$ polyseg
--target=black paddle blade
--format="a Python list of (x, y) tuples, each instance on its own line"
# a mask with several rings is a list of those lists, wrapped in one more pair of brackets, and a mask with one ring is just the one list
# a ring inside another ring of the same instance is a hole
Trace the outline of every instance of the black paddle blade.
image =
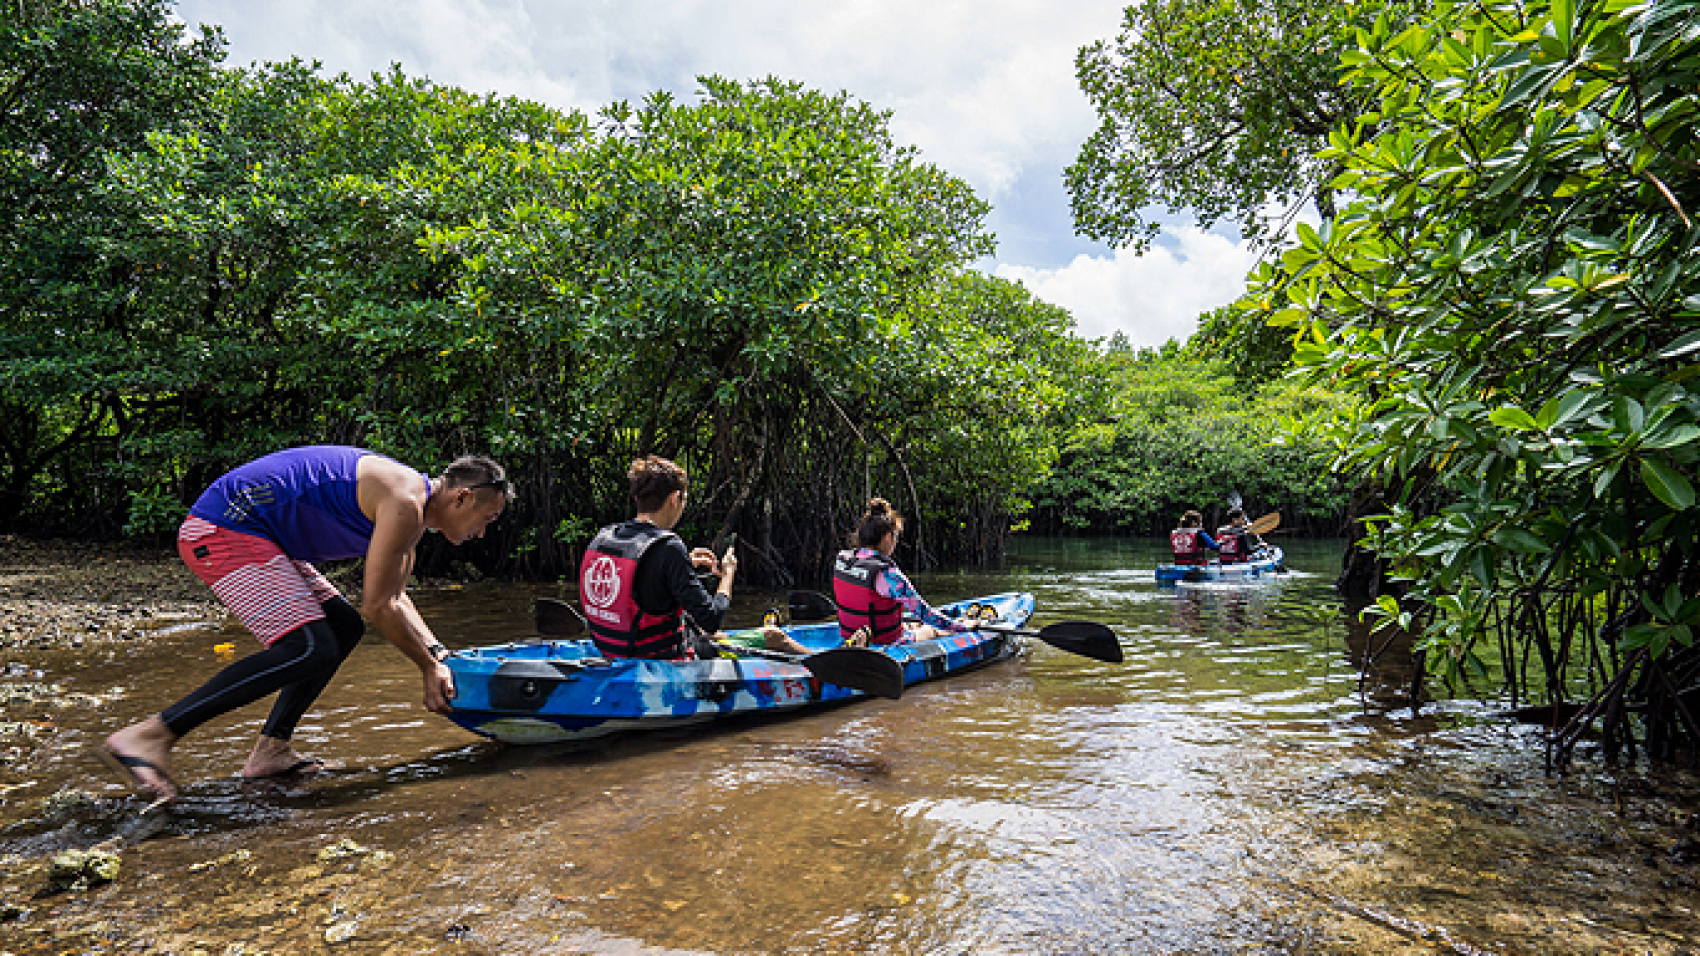
[(822, 682), (861, 691), (870, 695), (893, 699), (900, 699), (904, 686), (902, 667), (895, 659), (879, 651), (864, 648), (840, 647), (803, 657), (797, 661)]
[(790, 591), (787, 598), (793, 620), (823, 620), (837, 616), (837, 605), (829, 596), (813, 591)]
[(1123, 650), (1114, 632), (1107, 626), (1096, 622), (1078, 621), (1068, 621), (1049, 625), (1038, 631), (1037, 635), (1040, 640), (1058, 649), (1110, 663), (1122, 663), (1124, 659)]
[(536, 599), (534, 610), (534, 620), (536, 629), (540, 634), (548, 636), (573, 636), (583, 632), (587, 624), (570, 603), (556, 599), (543, 597)]

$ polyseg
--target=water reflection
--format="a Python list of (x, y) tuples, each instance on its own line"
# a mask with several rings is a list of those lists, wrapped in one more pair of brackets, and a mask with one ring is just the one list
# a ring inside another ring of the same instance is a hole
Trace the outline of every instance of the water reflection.
[[(1695, 939), (1693, 876), (1679, 861), (1671, 812), (1696, 792), (1685, 774), (1618, 773), (1546, 778), (1534, 731), (1482, 719), (1483, 706), (1466, 700), (1409, 714), (1407, 661), (1392, 647), (1359, 684), (1371, 637), (1347, 620), (1330, 588), (1338, 547), (1292, 542), (1289, 575), (1256, 585), (1155, 586), (1156, 551), (1139, 542), (1022, 541), (1004, 569), (920, 574), (918, 585), (939, 602), (1017, 588), (1039, 595), (1038, 625), (1065, 619), (1103, 620), (1121, 635), (1128, 662), (1110, 666), (1037, 645), (1028, 657), (911, 690), (900, 701), (867, 701), (803, 715), (582, 745), (523, 748), (488, 744), (421, 710), (417, 673), (379, 641), (362, 645), (298, 734), (302, 751), (344, 762), (347, 769), (313, 782), (246, 784), (233, 777), (265, 711), (240, 712), (187, 738), (177, 759), (186, 800), (151, 834), (134, 830), (134, 807), (79, 762), (74, 747), (193, 686), (215, 667), (215, 645), (246, 638), (233, 629), (186, 632), (145, 650), (55, 662), (54, 680), (125, 692), (105, 711), (65, 716), (66, 744), (47, 758), (35, 785), (8, 798), (4, 851), (24, 857), (113, 838), (126, 845), (122, 880), (104, 891), (51, 899), (53, 932), (38, 918), (0, 926), (0, 947), (16, 952), (65, 950), (58, 932), (89, 930), (144, 951), (305, 951), (338, 932), (348, 952), (563, 953), (1024, 953), (1689, 952)], [(527, 639), (533, 589), (486, 585), (416, 598), (448, 644), (460, 646)], [(112, 795), (102, 809), (68, 824), (35, 813), (42, 794), (68, 783)], [(319, 861), (318, 852), (344, 837), (394, 855), (389, 863)], [(741, 595), (734, 620), (754, 620), (777, 595)], [(246, 848), (241, 864), (208, 865)]]

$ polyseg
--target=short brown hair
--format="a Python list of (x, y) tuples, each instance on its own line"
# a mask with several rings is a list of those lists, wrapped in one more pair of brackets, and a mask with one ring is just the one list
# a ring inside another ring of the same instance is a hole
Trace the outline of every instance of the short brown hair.
[(688, 476), (684, 468), (669, 460), (655, 455), (649, 455), (632, 462), (628, 470), (628, 476), (631, 496), (639, 511), (645, 513), (654, 512), (664, 505), (668, 497), (675, 491), (683, 492), (688, 490)]
[(902, 515), (894, 510), (886, 499), (875, 497), (868, 502), (867, 509), (858, 524), (856, 534), (856, 544), (861, 547), (875, 548), (883, 539), (885, 535), (894, 531), (901, 532), (903, 525)]
[(1194, 508), (1185, 512), (1181, 519), (1180, 528), (1198, 527), (1202, 527), (1203, 519), (1201, 513)]
[(469, 488), (475, 491), (488, 489), (503, 495), (505, 503), (512, 503), (514, 491), (506, 478), (504, 468), (487, 456), (467, 455), (455, 459), (444, 470), (441, 477), (444, 490), (459, 488)]

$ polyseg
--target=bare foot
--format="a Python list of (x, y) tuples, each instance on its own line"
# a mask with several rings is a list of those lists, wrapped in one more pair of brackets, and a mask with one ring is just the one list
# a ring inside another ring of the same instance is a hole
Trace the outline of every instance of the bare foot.
[(156, 716), (122, 729), (107, 737), (98, 753), (102, 760), (132, 782), (153, 794), (157, 803), (170, 803), (178, 798), (178, 789), (169, 775), (169, 750), (177, 738)]
[(254, 779), (312, 775), (335, 767), (323, 760), (303, 757), (294, 750), (291, 742), (261, 735), (242, 770), (242, 777)]
[(779, 628), (770, 626), (763, 626), (760, 630), (764, 637), (764, 642), (767, 649), (780, 651), (804, 656), (813, 653), (810, 649), (800, 644)]

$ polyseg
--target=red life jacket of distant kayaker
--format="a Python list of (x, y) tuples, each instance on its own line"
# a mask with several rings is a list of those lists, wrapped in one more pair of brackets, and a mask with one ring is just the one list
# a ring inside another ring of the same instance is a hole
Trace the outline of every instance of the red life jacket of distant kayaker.
[(871, 549), (861, 554), (854, 550), (840, 552), (835, 559), (833, 577), (834, 599), (839, 609), (838, 620), (842, 639), (848, 641), (855, 631), (865, 625), (869, 626), (872, 633), (870, 644), (887, 645), (900, 642), (903, 636), (903, 606), (897, 599), (880, 595), (877, 590), (877, 581), (883, 570), (895, 566), (889, 557)]
[(1241, 529), (1228, 526), (1224, 526), (1217, 531), (1216, 538), (1218, 545), (1218, 557), (1222, 564), (1241, 563), (1249, 561), (1249, 554), (1246, 549), (1246, 541), (1241, 535)]
[(1170, 532), (1171, 546), (1176, 563), (1186, 565), (1208, 563), (1208, 551), (1200, 537), (1200, 528), (1178, 528)]
[(580, 567), (580, 596), (593, 641), (604, 656), (624, 658), (678, 659), (684, 656), (681, 627), (682, 609), (676, 605), (671, 612), (659, 615), (647, 613), (636, 603), (634, 586), (639, 562), (652, 545), (675, 537), (672, 532), (652, 527), (642, 529), (633, 537), (621, 539), (614, 536), (615, 525), (602, 529), (588, 546)]

